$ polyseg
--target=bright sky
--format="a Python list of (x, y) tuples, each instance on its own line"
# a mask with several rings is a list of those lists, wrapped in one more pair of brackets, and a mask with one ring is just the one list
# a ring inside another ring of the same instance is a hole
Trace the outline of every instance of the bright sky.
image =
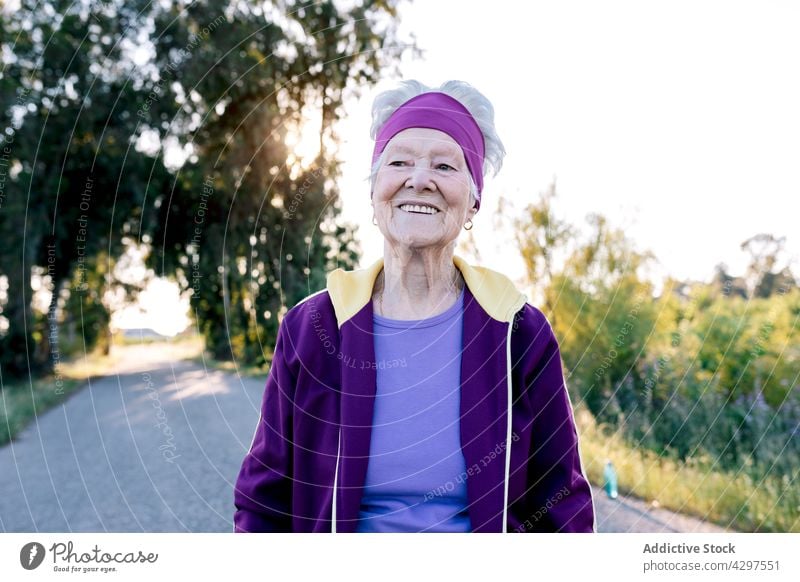
[[(413, 32), (425, 54), (422, 61), (402, 63), (402, 75), (435, 86), (448, 79), (465, 80), (483, 92), (495, 106), (497, 127), (508, 153), (498, 178), (487, 181), (474, 230), (484, 262), (519, 281), (524, 273), (515, 248), (493, 242), (491, 215), (500, 192), (513, 199), (517, 209), (534, 200), (556, 177), (558, 189), (557, 213), (574, 225), (583, 226), (586, 214), (598, 211), (626, 232), (639, 248), (653, 250), (662, 265), (659, 273), (707, 281), (718, 262), (725, 262), (733, 274), (742, 274), (747, 256), (738, 249), (741, 242), (761, 231), (787, 237), (787, 251), (800, 257), (800, 239), (796, 229), (800, 205), (800, 2), (675, 1), (669, 2), (513, 2), (443, 1), (421, 0), (401, 7), (401, 38)], [(372, 147), (369, 132), (372, 96), (397, 84), (390, 79), (346, 106), (347, 116), (340, 129), (344, 174), (341, 185), (344, 218), (360, 225), (365, 265), (382, 255), (382, 237), (372, 222), (367, 177)]]
[[(741, 242), (761, 231), (787, 237), (787, 251), (800, 256), (800, 239), (797, 234), (800, 179), (800, 2), (572, 2), (491, 2), (464, 0), (416, 2), (402, 5), (401, 31), (415, 33), (425, 60), (403, 64), (402, 75), (435, 86), (448, 79), (466, 80), (486, 95), (495, 107), (497, 127), (508, 153), (498, 178), (488, 181), (474, 230), (483, 259), (517, 280), (523, 271), (515, 249), (494, 250), (491, 216), (499, 192), (516, 200), (518, 209), (535, 199), (557, 177), (558, 213), (575, 225), (583, 226), (586, 214), (598, 211), (626, 232), (640, 249), (650, 248), (661, 262), (661, 270), (679, 277), (708, 280), (716, 263), (725, 262), (735, 275), (743, 272), (747, 256), (738, 249)], [(342, 185), (345, 217), (362, 225), (367, 251), (362, 263), (371, 262), (382, 253), (382, 238), (372, 223), (366, 177), (372, 148), (369, 136), (371, 99), (377, 92), (396, 85), (387, 81), (349, 107), (344, 158), (348, 160)]]

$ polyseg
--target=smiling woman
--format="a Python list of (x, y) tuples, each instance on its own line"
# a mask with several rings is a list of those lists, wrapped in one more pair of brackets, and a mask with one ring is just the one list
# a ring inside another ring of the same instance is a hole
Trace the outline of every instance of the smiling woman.
[[(459, 144), (445, 132), (428, 128), (408, 128), (395, 135), (382, 158), (387, 161), (378, 170), (373, 188), (372, 199), (378, 225), (385, 238), (386, 258), (385, 269), (393, 271), (399, 276), (404, 272), (408, 275), (421, 274), (436, 287), (398, 284), (386, 289), (383, 274), (375, 291), (380, 304), (376, 314), (404, 319), (420, 319), (437, 314), (454, 303), (460, 289), (456, 279), (456, 269), (452, 264), (452, 247), (461, 229), (478, 211), (470, 195), (472, 181)], [(441, 274), (433, 272), (431, 277), (426, 276), (426, 260), (427, 256), (427, 269), (442, 270)], [(394, 270), (395, 264), (406, 264), (398, 271)]]
[(494, 129), (494, 111), (486, 97), (465, 82), (451, 81), (434, 90), (412, 80), (377, 97), (373, 108), (371, 196), (375, 223), (384, 237), (383, 257), (363, 270), (329, 272), (325, 289), (311, 295), (289, 310), (281, 322), (258, 425), (240, 472), (235, 492), (234, 531), (382, 532), (596, 532), (591, 491), (582, 466), (572, 409), (562, 372), (558, 344), (548, 320), (505, 275), (485, 267), (471, 265), (453, 253), (457, 239), (480, 208), (484, 173), (500, 168), (505, 150)]

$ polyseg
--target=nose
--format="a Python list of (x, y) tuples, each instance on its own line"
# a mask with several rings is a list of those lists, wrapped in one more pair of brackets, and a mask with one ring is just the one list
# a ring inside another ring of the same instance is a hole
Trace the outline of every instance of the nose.
[(421, 165), (416, 165), (409, 169), (409, 175), (406, 182), (406, 186), (414, 189), (418, 191), (429, 190), (435, 190), (436, 188), (435, 182), (433, 179), (433, 172), (429, 169)]

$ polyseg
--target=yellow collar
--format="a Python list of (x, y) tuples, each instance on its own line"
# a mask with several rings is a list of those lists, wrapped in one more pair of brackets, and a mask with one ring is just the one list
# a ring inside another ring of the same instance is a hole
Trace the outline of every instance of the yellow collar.
[[(461, 257), (454, 255), (453, 262), (460, 271), (469, 290), (487, 314), (498, 321), (511, 322), (515, 313), (527, 302), (527, 297), (519, 291), (511, 280), (503, 274), (488, 268), (470, 265)], [(327, 275), (327, 288), (333, 304), (339, 327), (357, 313), (370, 301), (375, 281), (383, 267), (384, 259), (380, 258), (366, 268), (349, 271), (339, 268)]]

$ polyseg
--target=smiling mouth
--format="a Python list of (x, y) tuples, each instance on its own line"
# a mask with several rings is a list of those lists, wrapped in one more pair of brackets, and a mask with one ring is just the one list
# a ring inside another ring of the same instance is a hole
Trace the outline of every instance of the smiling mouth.
[(438, 214), (440, 211), (432, 207), (419, 205), (413, 205), (405, 204), (398, 207), (402, 210), (408, 213), (415, 214), (424, 214), (431, 215)]

